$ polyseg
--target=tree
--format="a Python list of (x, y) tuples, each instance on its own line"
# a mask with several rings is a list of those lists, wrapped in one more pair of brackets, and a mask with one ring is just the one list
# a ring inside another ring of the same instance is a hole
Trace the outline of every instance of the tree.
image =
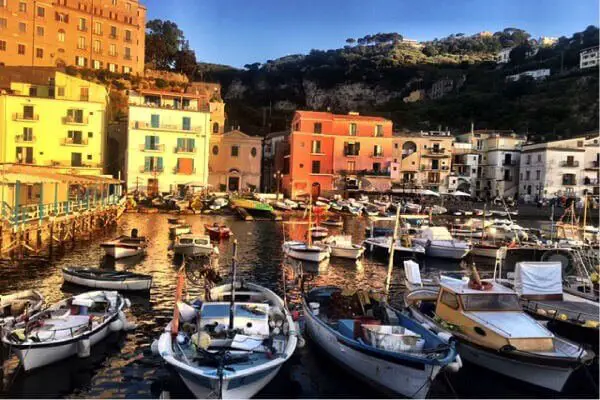
[(345, 42), (350, 45), (352, 45), (357, 41), (353, 38), (347, 38)]
[(424, 54), (429, 57), (433, 57), (437, 55), (438, 55), (438, 51), (436, 47), (431, 44), (427, 44), (422, 50), (423, 54)]
[(524, 63), (529, 55), (532, 51), (531, 45), (527, 44), (523, 44), (518, 46), (511, 50), (510, 55), (510, 61), (512, 64), (519, 65)]
[(176, 54), (180, 51), (180, 47), (184, 40), (183, 33), (174, 22), (156, 19), (149, 21), (146, 25), (145, 54), (145, 59), (146, 63), (151, 64), (154, 68), (162, 70), (169, 70), (174, 66)]
[(197, 68), (197, 62), (195, 53), (189, 46), (188, 42), (186, 40), (179, 51), (178, 50), (174, 57), (175, 63), (175, 70), (185, 74), (191, 79), (193, 79)]

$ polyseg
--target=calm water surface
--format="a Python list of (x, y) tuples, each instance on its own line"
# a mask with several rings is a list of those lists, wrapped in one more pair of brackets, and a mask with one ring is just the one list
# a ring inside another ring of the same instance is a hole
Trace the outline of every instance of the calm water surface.
[[(93, 348), (91, 357), (84, 359), (72, 358), (26, 374), (18, 372), (16, 358), (12, 357), (4, 366), (2, 396), (7, 397), (157, 398), (164, 390), (173, 398), (188, 398), (192, 396), (180, 379), (161, 363), (160, 357), (151, 354), (150, 345), (159, 335), (172, 316), (178, 262), (167, 249), (169, 244), (167, 214), (126, 214), (120, 221), (119, 227), (98, 235), (91, 241), (78, 243), (61, 253), (57, 251), (54, 262), (17, 266), (4, 265), (0, 270), (0, 293), (30, 288), (38, 288), (46, 297), (47, 303), (53, 303), (65, 297), (86, 290), (78, 287), (63, 285), (61, 267), (106, 264), (98, 244), (119, 234), (128, 234), (134, 227), (150, 239), (148, 254), (143, 258), (114, 263), (108, 267), (153, 275), (153, 284), (150, 296), (128, 295), (133, 307), (127, 312), (129, 319), (139, 325), (134, 332), (114, 334)], [(333, 397), (370, 398), (384, 396), (342, 370), (308, 340), (307, 345), (296, 353), (258, 397)], [(184, 217), (196, 233), (203, 232), (203, 224), (217, 221), (229, 224), (239, 244), (240, 267), (237, 275), (283, 293), (282, 272), (286, 264), (281, 249), (284, 225), (278, 221), (244, 222), (231, 217), (198, 216)], [(552, 394), (470, 365), (465, 365), (458, 374), (442, 373), (437, 377), (430, 392), (431, 397), (556, 397)], [(360, 263), (332, 260), (328, 267), (316, 273), (311, 284), (332, 284), (354, 288), (382, 289), (386, 278), (386, 265), (366, 256)], [(568, 383), (564, 397), (595, 395), (587, 377), (581, 372)], [(344, 230), (352, 235), (357, 242), (364, 238), (365, 219), (346, 217)], [(221, 254), (219, 264), (221, 275), (228, 276), (232, 248), (230, 239), (219, 244)], [(458, 270), (457, 264), (426, 260), (425, 271)], [(397, 268), (393, 274), (391, 299), (394, 303), (401, 298), (401, 274)], [(286, 224), (286, 237), (298, 238), (304, 228)], [(291, 275), (287, 277), (291, 304), (297, 302), (299, 289), (289, 286)], [(190, 297), (200, 294), (200, 288), (188, 286)], [(490, 269), (493, 265), (478, 263), (480, 269)]]

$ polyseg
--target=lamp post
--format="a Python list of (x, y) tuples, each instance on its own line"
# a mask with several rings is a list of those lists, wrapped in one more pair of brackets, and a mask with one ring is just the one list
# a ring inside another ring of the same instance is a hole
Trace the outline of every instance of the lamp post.
[(276, 170), (278, 171), (273, 175), (276, 181), (276, 201), (279, 201), (280, 187), (281, 176), (281, 172), (280, 170)]

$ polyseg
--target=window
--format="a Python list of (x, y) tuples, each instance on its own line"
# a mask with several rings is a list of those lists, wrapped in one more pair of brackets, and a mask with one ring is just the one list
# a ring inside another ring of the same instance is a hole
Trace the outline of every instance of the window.
[(378, 123), (375, 128), (375, 136), (378, 137), (383, 137), (383, 125), (379, 125)]
[(382, 157), (383, 155), (383, 150), (381, 145), (374, 145), (373, 154), (374, 157)]
[(93, 51), (96, 53), (101, 54), (102, 51), (101, 46), (101, 42), (98, 40), (94, 40), (93, 45)]
[(372, 165), (373, 171), (377, 172), (381, 171), (381, 163), (373, 163), (373, 167)]
[(128, 12), (131, 12), (131, 7), (132, 9), (131, 3), (126, 3), (126, 8)]
[(117, 38), (117, 27), (115, 26), (111, 26), (110, 29), (110, 38), (115, 39)]
[(101, 69), (102, 67), (102, 62), (101, 62), (98, 60), (93, 60), (92, 63), (92, 67), (95, 69)]
[(563, 175), (562, 184), (565, 185), (575, 185), (575, 174), (565, 174)]
[(21, 55), (25, 55), (26, 50), (25, 45), (21, 44), (19, 44), (18, 47), (18, 54)]
[(7, 4), (7, 0), (0, 0), (0, 8), (6, 8)]
[(19, 12), (25, 12), (23, 13), (27, 12), (27, 5), (26, 3), (21, 1), (20, 3), (19, 1)]
[(45, 31), (44, 27), (38, 26), (36, 28), (36, 32), (37, 36), (41, 36), (43, 37), (45, 33)]
[(312, 167), (311, 171), (313, 174), (317, 174), (321, 173), (320, 162), (319, 160), (313, 160), (312, 163)]
[(349, 142), (345, 142), (347, 143), (344, 143), (344, 155), (347, 156), (358, 156), (360, 151), (360, 143)]
[(115, 73), (117, 70), (118, 69), (116, 64), (110, 63), (109, 62), (108, 66), (109, 71)]
[(231, 156), (234, 157), (238, 157), (239, 155), (239, 146), (235, 145), (231, 146)]
[(23, 130), (23, 141), (28, 142), (34, 141), (33, 140), (33, 128), (29, 127), (24, 127)]
[(151, 117), (151, 127), (154, 128), (159, 128), (160, 124), (160, 115), (156, 114), (152, 114)]
[(36, 58), (43, 58), (43, 49), (39, 48), (37, 48), (36, 51)]
[(129, 30), (125, 30), (125, 39), (123, 39), (127, 42), (131, 42), (132, 40), (132, 32)]
[(350, 123), (349, 128), (349, 135), (354, 136), (358, 135), (357, 134), (357, 124), (355, 123)]
[(68, 15), (63, 13), (56, 12), (55, 16), (55, 20), (60, 22), (67, 23), (68, 23)]
[(6, 41), (2, 40), (0, 40), (0, 51), (6, 51)]
[(529, 165), (531, 164), (531, 155), (527, 155), (526, 164)]
[(109, 55), (112, 56), (116, 56), (117, 54), (116, 50), (116, 46), (115, 44), (111, 44), (109, 48)]
[(71, 109), (67, 110), (67, 121), (72, 122), (79, 123), (83, 123), (83, 110), (81, 109)]
[(458, 297), (453, 293), (444, 290), (441, 296), (441, 303), (455, 310), (459, 308)]
[(115, 6), (117, 5), (117, 0), (112, 0), (112, 5)]
[(526, 181), (530, 180), (530, 171), (526, 171), (525, 175), (525, 179)]
[(27, 29), (27, 27), (26, 23), (20, 22), (18, 26), (19, 28), (19, 32), (22, 33), (26, 33)]
[(182, 120), (182, 129), (187, 131), (191, 130), (191, 118), (189, 117), (183, 117)]
[(98, 35), (102, 35), (102, 23), (100, 22), (95, 22), (94, 25), (94, 34)]
[[(80, 90), (80, 100), (83, 101), (88, 101), (89, 99), (89, 88), (87, 87), (81, 87)], [(87, 59), (85, 59), (86, 64), (87, 66)]]
[(85, 49), (86, 47), (86, 42), (85, 37), (81, 36), (79, 38), (78, 36), (77, 48), (80, 49)]
[(541, 174), (541, 170), (536, 170), (536, 180), (540, 180)]
[(394, 148), (397, 149), (399, 148), (399, 144), (398, 143), (394, 143)]
[(314, 133), (322, 133), (322, 124), (321, 122), (318, 122), (314, 123)]
[(159, 138), (158, 136), (154, 136), (148, 135), (150, 136), (145, 136), (145, 140), (144, 149), (147, 150), (159, 150)]
[(252, 147), (251, 151), (251, 155), (254, 159), (257, 155), (257, 151), (256, 147)]
[(88, 132), (88, 138), (93, 138), (93, 132)]
[(542, 155), (540, 154), (538, 154), (537, 159), (538, 162), (541, 162), (542, 160)]
[(312, 143), (311, 152), (314, 153), (321, 153), (321, 141), (315, 140), (313, 140)]
[(58, 94), (56, 94), (60, 97), (66, 96), (65, 95), (65, 88), (63, 87), (58, 87)]
[(567, 160), (566, 162), (567, 166), (573, 166), (575, 164), (574, 161), (574, 156), (570, 155), (571, 156), (567, 156)]
[(57, 34), (58, 43), (59, 42), (65, 42), (65, 31), (61, 29), (60, 29)]
[(214, 155), (218, 155), (219, 151), (219, 149), (217, 145), (214, 145), (212, 149), (213, 156)]
[(8, 27), (7, 26), (7, 19), (5, 18), (0, 18), (0, 29)]
[(37, 9), (37, 16), (41, 18), (44, 18), (45, 16), (45, 8), (41, 7), (38, 6)]
[(219, 124), (218, 122), (214, 122), (212, 126), (212, 132), (215, 134), (219, 133)]
[(521, 311), (522, 309), (516, 294), (470, 294), (468, 295), (462, 295), (461, 297), (465, 312), (466, 311)]
[(129, 74), (131, 72), (131, 68), (128, 66), (123, 66), (123, 73), (125, 74)]
[(127, 60), (131, 60), (131, 48), (127, 47), (125, 47), (124, 50), (124, 58)]
[(84, 32), (87, 31), (87, 20), (84, 18), (79, 18), (78, 29), (79, 30)]
[(87, 61), (85, 57), (77, 56), (76, 55), (76, 60), (75, 64), (80, 67), (84, 67), (87, 65)]

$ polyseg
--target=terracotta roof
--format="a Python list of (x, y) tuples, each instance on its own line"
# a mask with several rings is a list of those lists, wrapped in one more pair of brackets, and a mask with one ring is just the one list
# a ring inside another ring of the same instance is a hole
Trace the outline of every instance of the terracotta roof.
[(295, 111), (301, 118), (316, 119), (333, 119), (355, 121), (369, 121), (392, 122), (386, 118), (375, 116), (356, 115), (342, 114), (334, 114), (330, 112), (304, 111)]

